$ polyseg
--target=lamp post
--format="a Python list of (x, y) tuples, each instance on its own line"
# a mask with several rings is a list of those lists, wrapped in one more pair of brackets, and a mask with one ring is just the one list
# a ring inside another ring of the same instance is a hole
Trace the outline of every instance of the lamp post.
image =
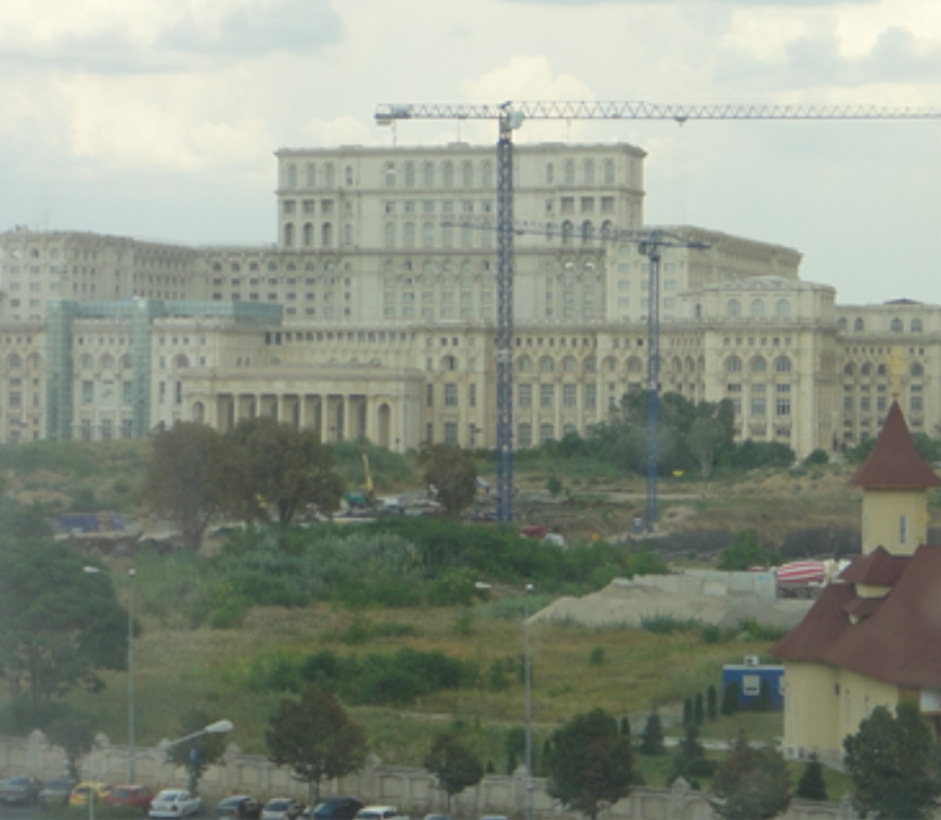
[[(132, 568), (127, 572), (128, 588), (128, 619), (127, 642), (128, 692), (128, 751), (127, 776), (129, 784), (135, 784), (135, 704), (134, 681), (134, 654), (133, 650), (134, 628), (133, 612), (134, 596), (134, 581), (136, 577), (136, 570)], [(82, 570), (88, 574), (109, 574), (95, 567), (85, 566)]]
[(532, 703), (531, 692), (532, 686), (528, 596), (533, 590), (533, 584), (526, 584), (524, 590), (524, 669), (525, 691), (525, 758), (526, 772), (525, 795), (525, 820), (532, 820), (533, 807), (532, 802)]

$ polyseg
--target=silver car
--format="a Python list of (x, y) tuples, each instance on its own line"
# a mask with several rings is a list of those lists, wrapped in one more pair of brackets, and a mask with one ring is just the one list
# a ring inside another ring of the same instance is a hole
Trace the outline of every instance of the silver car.
[(149, 818), (183, 818), (198, 813), (202, 808), (202, 802), (200, 798), (184, 789), (166, 789), (159, 792), (152, 801), (148, 812)]

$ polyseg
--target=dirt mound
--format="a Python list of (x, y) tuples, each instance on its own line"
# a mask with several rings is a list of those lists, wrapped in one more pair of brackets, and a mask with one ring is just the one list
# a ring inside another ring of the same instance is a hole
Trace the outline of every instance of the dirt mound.
[(532, 616), (532, 620), (567, 622), (594, 627), (617, 625), (640, 627), (644, 621), (660, 617), (670, 617), (679, 620), (696, 620), (725, 627), (734, 625), (744, 620), (752, 619), (764, 624), (787, 628), (799, 622), (813, 602), (794, 600), (779, 601), (771, 605), (752, 594), (733, 594), (725, 596), (673, 593), (639, 583), (626, 583), (614, 582), (598, 592), (578, 598), (565, 596)]

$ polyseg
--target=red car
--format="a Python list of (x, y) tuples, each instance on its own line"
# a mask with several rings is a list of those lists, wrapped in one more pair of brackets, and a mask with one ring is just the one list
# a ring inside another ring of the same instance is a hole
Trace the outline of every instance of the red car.
[(153, 794), (148, 787), (139, 785), (120, 785), (112, 788), (111, 792), (104, 798), (105, 802), (114, 805), (125, 805), (140, 808), (142, 813), (146, 813), (150, 806), (153, 799)]

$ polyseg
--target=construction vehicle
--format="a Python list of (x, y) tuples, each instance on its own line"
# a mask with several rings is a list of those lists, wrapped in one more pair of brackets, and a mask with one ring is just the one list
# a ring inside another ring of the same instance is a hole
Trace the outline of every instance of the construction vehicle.
[(365, 480), (362, 488), (348, 492), (344, 497), (347, 504), (352, 510), (361, 510), (374, 509), (377, 504), (368, 456), (364, 451), (362, 457)]

